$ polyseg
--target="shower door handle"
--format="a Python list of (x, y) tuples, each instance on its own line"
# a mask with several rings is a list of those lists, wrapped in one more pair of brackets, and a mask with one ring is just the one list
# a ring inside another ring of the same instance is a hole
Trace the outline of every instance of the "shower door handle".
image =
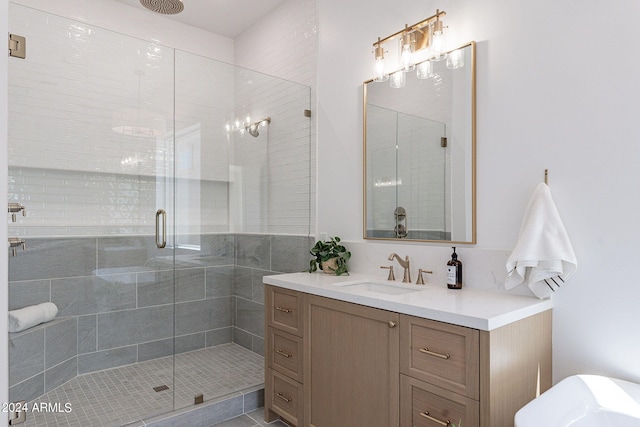
[[(166, 247), (166, 211), (162, 209), (158, 209), (156, 213), (156, 244), (157, 248), (161, 249)], [(162, 216), (162, 233), (160, 237), (160, 219)], [(160, 239), (161, 236), (161, 241)]]

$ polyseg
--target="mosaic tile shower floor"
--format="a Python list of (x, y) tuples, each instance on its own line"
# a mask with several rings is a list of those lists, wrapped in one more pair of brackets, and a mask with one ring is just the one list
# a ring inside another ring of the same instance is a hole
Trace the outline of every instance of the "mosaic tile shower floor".
[[(26, 424), (20, 424), (25, 427), (44, 426), (120, 426), (140, 419), (193, 405), (194, 395), (203, 394), (206, 401), (263, 384), (264, 380), (264, 358), (236, 344), (231, 343), (175, 355), (175, 385), (172, 379), (174, 361), (172, 357), (168, 357), (79, 376), (40, 397), (37, 401), (28, 403), (29, 408), (42, 402), (50, 404), (59, 403), (60, 412), (28, 412)], [(157, 392), (152, 388), (167, 385), (167, 390)], [(71, 411), (64, 412), (65, 403), (71, 403)]]

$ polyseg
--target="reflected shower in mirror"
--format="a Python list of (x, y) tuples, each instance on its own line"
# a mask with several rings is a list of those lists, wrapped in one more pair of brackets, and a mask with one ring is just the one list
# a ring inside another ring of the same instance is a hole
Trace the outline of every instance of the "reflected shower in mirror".
[(423, 73), (405, 73), (406, 86), (398, 90), (385, 83), (370, 81), (364, 83), (364, 153), (365, 177), (364, 206), (365, 216), (364, 239), (395, 239), (429, 241), (475, 243), (475, 67), (474, 57), (475, 43), (471, 42), (447, 55), (447, 60), (418, 64), (417, 69)]

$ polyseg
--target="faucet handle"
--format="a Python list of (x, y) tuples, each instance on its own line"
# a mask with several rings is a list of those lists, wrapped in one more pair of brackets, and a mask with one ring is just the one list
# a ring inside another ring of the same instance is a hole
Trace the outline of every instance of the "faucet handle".
[(392, 264), (391, 266), (380, 266), (380, 268), (385, 269), (389, 269), (389, 274), (387, 280), (392, 281), (396, 280), (395, 279), (395, 277)]
[(418, 285), (423, 285), (425, 284), (423, 276), (423, 273), (432, 274), (433, 272), (429, 270), (418, 269), (418, 277), (416, 283)]

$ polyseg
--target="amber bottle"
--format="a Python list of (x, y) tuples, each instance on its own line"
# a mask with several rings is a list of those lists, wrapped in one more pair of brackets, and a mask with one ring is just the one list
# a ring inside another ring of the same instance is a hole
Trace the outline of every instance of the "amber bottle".
[(451, 260), (447, 262), (447, 287), (450, 289), (462, 289), (462, 262), (458, 260), (457, 255), (455, 251), (455, 247), (453, 247), (453, 252)]

